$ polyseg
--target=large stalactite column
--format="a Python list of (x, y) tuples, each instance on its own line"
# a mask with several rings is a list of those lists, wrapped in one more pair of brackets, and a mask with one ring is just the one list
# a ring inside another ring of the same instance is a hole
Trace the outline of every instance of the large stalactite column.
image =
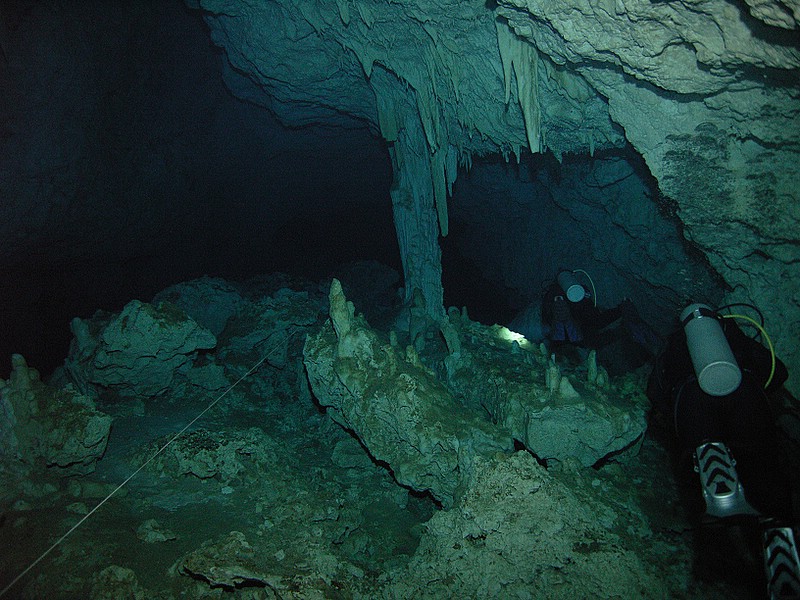
[(398, 129), (395, 141), (390, 146), (390, 153), (393, 165), (394, 179), (391, 191), (394, 220), (404, 273), (405, 289), (404, 301), (409, 302), (415, 289), (420, 289), (425, 299), (428, 315), (438, 320), (444, 315), (441, 258), (441, 250), (438, 242), (439, 224), (434, 196), (434, 184), (431, 169), (431, 156), (418, 113), (408, 113)]

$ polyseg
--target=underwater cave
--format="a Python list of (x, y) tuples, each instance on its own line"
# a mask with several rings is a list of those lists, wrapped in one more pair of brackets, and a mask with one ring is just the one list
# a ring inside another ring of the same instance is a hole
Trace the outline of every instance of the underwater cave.
[[(713, 0), (697, 10), (640, 1), (610, 10), (533, 2), (403, 3), (337, 2), (14, 0), (0, 6), (0, 270), (7, 284), (0, 298), (0, 541), (1, 598), (376, 598), (601, 597), (758, 598), (775, 586), (800, 591), (800, 564), (764, 569), (798, 518), (800, 328), (798, 154), (800, 131), (798, 11), (777, 0), (754, 4)], [(702, 365), (734, 367), (752, 399), (719, 408), (694, 355), (711, 347), (690, 337), (701, 326), (729, 340), (733, 350)], [(715, 506), (692, 467), (704, 448), (746, 481), (733, 506)], [(567, 272), (601, 325), (577, 339), (549, 307), (553, 288), (573, 302), (560, 274)], [(686, 423), (723, 419), (696, 434)], [(710, 430), (729, 446), (707, 446)]]

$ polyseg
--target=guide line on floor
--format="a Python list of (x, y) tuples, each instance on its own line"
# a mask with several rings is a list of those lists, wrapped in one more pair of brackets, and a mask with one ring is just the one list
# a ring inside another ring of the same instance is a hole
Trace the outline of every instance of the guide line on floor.
[(40, 555), (0, 591), (0, 598), (4, 597), (17, 583), (63, 542), (102, 506), (127, 484), (150, 463), (162, 453), (203, 416), (217, 404), (240, 383), (262, 365), (271, 355), (277, 349), (294, 335), (294, 333), (279, 340), (241, 377), (224, 391), (167, 442), (146, 461), (105, 497), (64, 534)]

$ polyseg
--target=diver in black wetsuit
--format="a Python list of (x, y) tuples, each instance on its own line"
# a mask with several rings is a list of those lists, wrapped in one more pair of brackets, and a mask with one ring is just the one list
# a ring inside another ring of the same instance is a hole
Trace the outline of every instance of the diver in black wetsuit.
[(722, 315), (705, 305), (692, 304), (681, 315), (681, 326), (669, 339), (651, 374), (647, 394), (678, 442), (677, 471), (688, 475), (697, 472), (692, 478), (696, 503), (695, 511), (703, 524), (724, 524), (729, 531), (746, 526), (749, 537), (762, 539), (767, 588), (772, 597), (800, 598), (800, 568), (795, 543), (798, 519), (793, 505), (791, 471), (772, 410), (788, 376), (786, 367), (770, 349), (744, 333), (735, 319), (750, 321), (759, 329), (763, 338), (769, 340), (762, 324), (744, 315)]
[(545, 328), (552, 353), (567, 353), (575, 349), (594, 349), (598, 351), (599, 359), (608, 369), (611, 374), (617, 374), (637, 368), (656, 356), (661, 346), (661, 340), (641, 318), (632, 302), (627, 298), (614, 308), (603, 310), (597, 307), (595, 298), (590, 295), (570, 271), (560, 271), (556, 280), (547, 285), (542, 298), (542, 322)]

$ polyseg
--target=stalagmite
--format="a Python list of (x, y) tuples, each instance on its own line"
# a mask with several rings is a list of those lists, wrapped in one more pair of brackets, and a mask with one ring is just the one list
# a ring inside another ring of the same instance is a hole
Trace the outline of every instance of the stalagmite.
[(598, 375), (597, 356), (596, 350), (592, 349), (590, 351), (586, 361), (587, 373), (587, 381), (590, 383), (595, 383)]
[(580, 398), (580, 395), (567, 377), (562, 377), (559, 384), (559, 393), (562, 398), (572, 400)]
[(549, 392), (553, 394), (560, 390), (561, 378), (561, 370), (555, 362), (551, 361), (546, 369), (545, 374), (546, 385)]

